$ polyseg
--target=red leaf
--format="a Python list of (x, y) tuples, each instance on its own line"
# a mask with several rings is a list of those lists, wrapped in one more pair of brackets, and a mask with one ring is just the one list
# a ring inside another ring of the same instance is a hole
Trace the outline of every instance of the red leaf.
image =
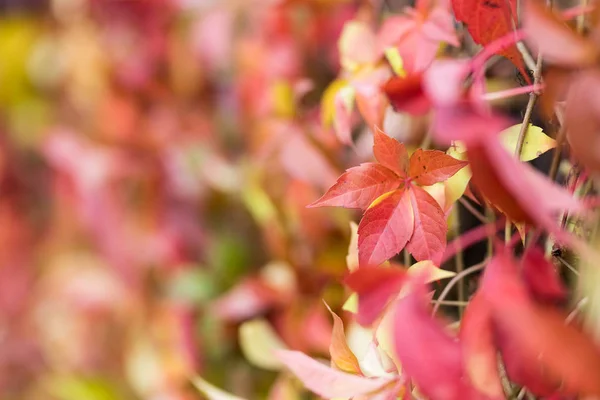
[(523, 282), (519, 279), (517, 269), (509, 255), (501, 252), (488, 265), (482, 281), (482, 292), (491, 306), (494, 319), (520, 356), (529, 362), (537, 361), (557, 383), (562, 381), (562, 386), (566, 391), (591, 396), (600, 396), (600, 353), (590, 336), (583, 333), (573, 326), (565, 323), (566, 315), (553, 308), (539, 305), (532, 300)]
[(545, 258), (543, 252), (538, 248), (530, 246), (524, 254), (522, 260), (522, 268), (523, 278), (531, 294), (539, 301), (551, 302), (562, 301), (566, 300), (567, 292), (561, 281), (560, 277), (552, 263)]
[[(512, 32), (516, 23), (516, 0), (452, 0), (452, 5), (457, 20), (464, 23), (475, 42), (484, 46)], [(517, 67), (526, 80), (530, 80), (520, 53), (515, 44), (497, 53), (507, 58)]]
[(408, 154), (404, 145), (398, 141), (390, 137), (378, 128), (376, 128), (373, 133), (374, 139), (373, 151), (375, 157), (379, 163), (393, 171), (401, 177), (405, 177), (407, 173), (409, 162)]
[(393, 77), (384, 84), (383, 89), (395, 111), (400, 112), (406, 112), (413, 115), (422, 115), (427, 113), (431, 108), (431, 102), (424, 92), (422, 84), (422, 74), (415, 74), (404, 77)]
[(498, 369), (497, 352), (495, 345), (493, 323), (489, 306), (481, 294), (477, 293), (470, 301), (460, 324), (460, 340), (462, 348), (466, 372), (475, 388), (494, 399), (504, 399), (504, 394)]
[(446, 238), (447, 228), (446, 219), (443, 211), (434, 198), (421, 188), (413, 185), (408, 192), (410, 196), (410, 202), (414, 216), (414, 232), (407, 246), (408, 251), (419, 261), (426, 260), (430, 260), (439, 266), (446, 247)]
[(337, 206), (349, 208), (354, 208), (367, 209), (372, 202), (380, 196), (399, 187), (401, 182), (398, 176), (389, 169), (384, 166), (373, 163), (366, 163), (359, 166), (348, 169), (326, 193), (318, 200), (307, 207), (333, 206)]
[(579, 72), (573, 79), (571, 83), (566, 101), (565, 118), (565, 124), (568, 128), (567, 133), (567, 138), (578, 161), (594, 171), (600, 171), (600, 155), (597, 150), (600, 143), (600, 135), (598, 134), (600, 127), (600, 101), (597, 94), (600, 89), (600, 71), (597, 69), (592, 69)]
[(525, 387), (532, 393), (537, 396), (547, 396), (556, 392), (559, 386), (557, 382), (551, 379), (537, 360), (524, 357), (520, 349), (520, 345), (511, 339), (513, 338), (500, 326), (496, 326), (495, 331), (497, 344), (502, 357), (503, 363), (508, 377), (512, 382)]
[(471, 387), (467, 383), (463, 376), (463, 369), (460, 343), (446, 333), (440, 322), (433, 319), (427, 305), (429, 301), (425, 287), (419, 282), (407, 296), (399, 300), (395, 311), (393, 332), (396, 354), (402, 366), (403, 371), (418, 385), (419, 390), (429, 398), (437, 400), (461, 400), (478, 399), (482, 397)]
[(357, 293), (359, 298), (357, 320), (362, 325), (367, 326), (372, 324), (381, 314), (393, 297), (398, 294), (406, 278), (406, 273), (403, 269), (392, 267), (371, 266), (360, 268), (348, 275), (344, 282), (350, 289)]
[(412, 155), (410, 159), (409, 176), (416, 181), (419, 185), (428, 186), (447, 180), (468, 164), (468, 162), (458, 160), (450, 156), (443, 152), (436, 150), (423, 150), (419, 148)]
[(362, 374), (359, 363), (356, 357), (349, 347), (345, 335), (343, 322), (339, 316), (337, 315), (326, 305), (333, 318), (333, 323), (332, 336), (329, 348), (332, 363), (338, 368), (343, 371), (358, 374)]
[[(359, 265), (378, 265), (400, 252), (406, 245), (413, 232), (415, 224), (409, 191), (403, 188), (394, 192), (375, 206), (367, 210), (359, 224), (358, 231)], [(433, 198), (430, 199), (440, 208)]]
[(590, 40), (578, 35), (566, 26), (560, 19), (537, 0), (528, 0), (524, 2), (525, 8), (523, 15), (523, 27), (527, 35), (527, 42), (535, 49), (542, 53), (546, 61), (568, 67), (584, 67), (593, 65), (598, 59), (598, 50), (595, 44)]
[(577, 240), (559, 228), (554, 215), (561, 210), (582, 211), (583, 207), (581, 203), (564, 189), (551, 182), (546, 177), (529, 165), (521, 162), (502, 148), (496, 137), (491, 137), (481, 141), (480, 145), (467, 145), (467, 152), (473, 174), (472, 181), (488, 200), (502, 211), (514, 222), (536, 223), (554, 235), (559, 241), (575, 245)]
[(337, 397), (346, 398), (368, 394), (377, 391), (392, 381), (388, 378), (368, 378), (334, 370), (311, 358), (300, 352), (294, 351), (279, 351), (277, 354), (280, 360), (301, 380), (305, 387), (317, 394), (326, 398), (335, 398)]

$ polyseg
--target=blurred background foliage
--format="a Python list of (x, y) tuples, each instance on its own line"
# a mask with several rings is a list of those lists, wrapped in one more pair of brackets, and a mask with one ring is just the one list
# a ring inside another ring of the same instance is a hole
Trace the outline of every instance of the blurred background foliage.
[(277, 373), (250, 364), (242, 353), (238, 333), (239, 325), (250, 320), (266, 321), (290, 348), (326, 356), (332, 323), (321, 299), (339, 310), (345, 293), (337, 282), (344, 273), (352, 212), (334, 209), (306, 209), (344, 169), (370, 157), (370, 143), (358, 140), (354, 150), (341, 145), (320, 113), (320, 97), (339, 71), (337, 41), (344, 22), (359, 12), (376, 13), (379, 6), (369, 1), (317, 0), (0, 0), (0, 399), (106, 400), (111, 399), (201, 399), (189, 379), (199, 374), (214, 384), (245, 398), (300, 398), (294, 383), (286, 381), (287, 393), (271, 389)]

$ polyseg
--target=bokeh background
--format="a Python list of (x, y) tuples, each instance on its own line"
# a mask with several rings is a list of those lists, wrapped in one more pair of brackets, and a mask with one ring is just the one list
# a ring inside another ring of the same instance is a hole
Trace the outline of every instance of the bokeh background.
[(343, 292), (337, 281), (344, 273), (351, 213), (338, 210), (307, 210), (305, 205), (315, 200), (346, 166), (359, 162), (362, 154), (342, 147), (324, 122), (319, 108), (322, 94), (338, 70), (337, 41), (344, 22), (359, 12), (373, 12), (377, 5), (352, 1), (172, 0), (0, 0), (0, 399), (9, 400), (201, 399), (189, 380), (196, 375), (247, 399), (274, 398), (272, 387), (279, 374), (251, 364), (241, 350), (238, 327), (245, 321), (259, 319), (278, 333), (290, 348), (326, 356), (332, 323), (321, 299), (339, 309)]
[[(339, 280), (345, 275), (350, 226), (359, 214), (339, 209), (306, 209), (346, 168), (371, 159), (371, 137), (363, 124), (354, 124), (355, 146), (343, 146), (332, 131), (332, 83), (340, 71), (338, 40), (345, 22), (355, 17), (373, 21), (409, 3), (400, 1), (341, 0), (0, 0), (0, 400), (178, 400), (203, 398), (190, 382), (195, 375), (243, 398), (280, 400), (309, 398), (296, 381), (248, 353), (273, 331), (290, 348), (326, 358), (331, 334), (331, 318), (322, 300), (338, 311), (346, 297)], [(428, 125), (422, 120), (391, 113), (386, 116), (386, 131), (411, 146), (422, 142)], [(493, 73), (514, 86), (515, 69), (507, 62), (497, 65)]]

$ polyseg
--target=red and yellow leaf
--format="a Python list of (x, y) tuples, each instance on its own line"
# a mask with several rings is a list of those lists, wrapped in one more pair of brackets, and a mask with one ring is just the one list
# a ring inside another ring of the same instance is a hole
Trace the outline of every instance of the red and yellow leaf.
[(429, 186), (439, 182), (443, 182), (454, 175), (468, 164), (468, 162), (455, 159), (449, 155), (437, 150), (427, 150), (417, 149), (410, 158), (409, 176), (420, 185)]

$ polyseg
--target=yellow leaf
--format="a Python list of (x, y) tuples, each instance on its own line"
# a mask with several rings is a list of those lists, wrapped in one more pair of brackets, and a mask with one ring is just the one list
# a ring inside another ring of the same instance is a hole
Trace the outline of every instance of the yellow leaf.
[(348, 86), (348, 81), (341, 79), (336, 79), (327, 87), (322, 97), (321, 102), (321, 118), (322, 124), (325, 128), (332, 125), (335, 115), (335, 100), (338, 93), (344, 88)]
[(385, 54), (386, 58), (390, 64), (394, 73), (400, 77), (406, 77), (406, 72), (404, 69), (403, 59), (402, 58), (397, 47), (390, 47), (385, 50)]
[(425, 260), (416, 263), (409, 267), (407, 273), (411, 275), (415, 275), (424, 273), (428, 274), (427, 283), (449, 278), (454, 276), (457, 274), (454, 272), (445, 270), (438, 267), (429, 260)]
[(278, 116), (284, 118), (292, 118), (296, 112), (296, 108), (294, 91), (289, 82), (282, 80), (276, 80), (271, 87), (271, 95), (274, 113)]
[[(542, 129), (529, 123), (528, 131), (526, 132), (520, 157), (521, 161), (529, 161), (538, 157), (542, 154), (556, 146), (556, 141), (545, 134)], [(512, 154), (514, 154), (516, 150), (518, 138), (522, 124), (516, 124), (500, 133), (500, 139), (505, 148)]]
[(348, 298), (342, 307), (343, 310), (356, 314), (358, 311), (358, 296), (356, 293), (352, 293)]
[(205, 381), (205, 380), (198, 376), (192, 379), (193, 385), (202, 393), (206, 396), (208, 400), (244, 400), (244, 399), (233, 395), (222, 390)]
[[(454, 175), (444, 182), (445, 190), (445, 200), (447, 208), (456, 202), (465, 192), (472, 175), (469, 165), (460, 170)], [(453, 146), (447, 151), (447, 154), (458, 160), (467, 161), (466, 153), (466, 149), (463, 144), (459, 142), (455, 142)]]
[(258, 367), (269, 370), (278, 370), (283, 366), (275, 354), (277, 350), (287, 349), (287, 347), (265, 319), (255, 319), (242, 324), (239, 329), (239, 341), (242, 352), (249, 362)]

